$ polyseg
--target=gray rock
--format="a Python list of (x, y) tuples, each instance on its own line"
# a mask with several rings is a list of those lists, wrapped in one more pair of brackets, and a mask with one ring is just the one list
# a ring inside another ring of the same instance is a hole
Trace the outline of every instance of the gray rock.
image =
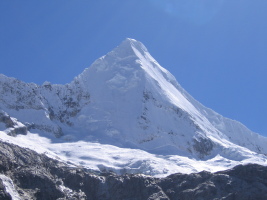
[[(158, 178), (147, 176), (140, 174), (130, 174), (118, 175), (112, 172), (104, 172), (100, 173), (77, 167), (70, 167), (66, 164), (57, 160), (52, 159), (43, 154), (39, 154), (31, 150), (0, 141), (0, 172), (12, 179), (15, 188), (22, 199), (43, 199), (47, 200), (52, 199), (66, 199), (73, 200), (77, 199), (100, 200), (193, 200), (204, 200), (208, 199), (219, 200), (267, 200), (267, 167), (254, 164), (244, 165), (240, 165), (232, 169), (216, 173), (212, 173), (204, 171), (199, 173), (187, 174), (174, 174), (164, 178)], [(0, 200), (12, 199), (0, 179)]]
[(197, 139), (193, 139), (193, 146), (194, 150), (199, 154), (197, 155), (201, 158), (203, 158), (208, 155), (209, 155), (209, 154), (212, 150), (213, 149), (213, 145), (212, 141), (208, 138), (203, 138), (201, 137)]
[(1, 110), (0, 111), (0, 123), (4, 123), (5, 126), (7, 131), (7, 134), (11, 136), (15, 136), (19, 134), (21, 134), (26, 135), (28, 131), (27, 127), (21, 123), (19, 125), (17, 120), (13, 118), (12, 118), (5, 112)]
[(0, 123), (4, 123), (6, 127), (7, 128), (14, 127), (15, 125), (15, 124), (8, 114), (1, 110), (0, 111)]

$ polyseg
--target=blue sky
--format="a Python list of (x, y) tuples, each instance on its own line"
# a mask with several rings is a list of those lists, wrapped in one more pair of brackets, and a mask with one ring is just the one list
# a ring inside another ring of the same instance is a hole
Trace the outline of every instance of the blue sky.
[(29, 0), (1, 0), (0, 5), (0, 73), (17, 78), (26, 82), (33, 82), (41, 84), (45, 81), (64, 84), (69, 82), (95, 60), (119, 45), (121, 41), (128, 37), (136, 39), (144, 43), (154, 58), (174, 75), (182, 86), (196, 99), (206, 106), (211, 108), (224, 116), (240, 121), (252, 130), (261, 134), (267, 136), (267, 88), (267, 1), (263, 0), (125, 0), (50, 0), (43, 1)]

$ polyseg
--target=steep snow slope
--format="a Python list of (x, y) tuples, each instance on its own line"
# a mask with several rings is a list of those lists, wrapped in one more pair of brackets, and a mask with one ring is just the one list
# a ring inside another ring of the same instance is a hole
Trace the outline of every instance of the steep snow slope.
[[(30, 144), (31, 137), (35, 138), (43, 147), (64, 157), (64, 151), (69, 153), (68, 159), (92, 167), (97, 168), (112, 166), (113, 170), (127, 168), (129, 172), (135, 165), (129, 167), (129, 158), (134, 159), (139, 167), (147, 160), (153, 160), (147, 165), (152, 167), (152, 163), (162, 163), (166, 161), (168, 166), (182, 164), (178, 162), (169, 163), (169, 155), (181, 157), (177, 160), (185, 160), (186, 166), (193, 171), (198, 169), (194, 160), (207, 160), (205, 169), (210, 170), (218, 163), (227, 168), (236, 164), (240, 161), (247, 162), (257, 162), (264, 164), (266, 160), (264, 155), (257, 155), (257, 153), (267, 154), (267, 139), (249, 130), (243, 125), (238, 122), (228, 119), (205, 107), (195, 100), (180, 86), (172, 75), (165, 69), (161, 67), (149, 53), (143, 44), (133, 39), (126, 39), (122, 44), (106, 55), (97, 60), (81, 74), (74, 79), (69, 85), (53, 85), (45, 82), (41, 87), (33, 83), (29, 84), (0, 75), (0, 108), (3, 112), (0, 122), (0, 129), (11, 135), (8, 128), (14, 128), (5, 119), (14, 119), (23, 124), (32, 132), (50, 138), (52, 143), (41, 142), (44, 138), (37, 136), (18, 136)], [(91, 149), (84, 149), (85, 153), (81, 155), (78, 146), (94, 146), (100, 145), (99, 149), (107, 157), (112, 157), (112, 148), (126, 148), (125, 150), (119, 149), (120, 152), (126, 151), (125, 156), (119, 157), (120, 164), (109, 164), (102, 160), (93, 159), (90, 155)], [(164, 174), (162, 169), (149, 174)], [(158, 160), (157, 155), (162, 155), (162, 160)], [(140, 158), (132, 158), (139, 154)], [(179, 171), (178, 167), (174, 167), (175, 171)], [(166, 168), (169, 173), (174, 171)], [(129, 148), (140, 149), (135, 151)], [(60, 138), (55, 139), (53, 135)]]

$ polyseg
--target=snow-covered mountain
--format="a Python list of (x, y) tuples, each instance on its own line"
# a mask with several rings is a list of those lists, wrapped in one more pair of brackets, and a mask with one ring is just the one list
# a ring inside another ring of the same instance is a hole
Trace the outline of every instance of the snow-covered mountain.
[[(126, 39), (115, 49), (97, 60), (70, 83), (65, 85), (56, 85), (46, 82), (42, 85), (37, 85), (33, 83), (25, 83), (16, 79), (0, 75), (0, 129), (1, 139), (26, 147), (33, 149), (41, 153), (45, 152), (49, 155), (70, 161), (75, 164), (97, 169), (111, 169), (118, 172), (138, 172), (159, 176), (176, 172), (190, 172), (204, 170), (214, 171), (229, 168), (238, 164), (252, 162), (266, 165), (267, 139), (251, 131), (239, 122), (225, 118), (212, 110), (204, 106), (191, 97), (179, 84), (170, 72), (160, 66), (143, 44), (133, 39)], [(11, 137), (6, 135), (17, 135), (17, 137)]]

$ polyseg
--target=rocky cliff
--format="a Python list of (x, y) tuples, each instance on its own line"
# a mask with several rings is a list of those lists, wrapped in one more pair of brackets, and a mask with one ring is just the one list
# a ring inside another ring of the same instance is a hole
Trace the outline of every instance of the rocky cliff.
[(267, 168), (256, 164), (240, 165), (232, 169), (215, 173), (204, 171), (199, 173), (185, 174), (177, 173), (164, 178), (157, 178), (140, 174), (130, 174), (116, 175), (115, 173), (104, 171), (99, 173), (76, 166), (71, 166), (57, 160), (49, 158), (44, 154), (38, 154), (34, 151), (4, 142), (0, 142), (0, 200), (16, 199), (32, 199), (45, 200), (66, 199), (73, 200), (77, 199), (100, 200), (191, 200), (214, 199), (219, 200), (267, 200)]

